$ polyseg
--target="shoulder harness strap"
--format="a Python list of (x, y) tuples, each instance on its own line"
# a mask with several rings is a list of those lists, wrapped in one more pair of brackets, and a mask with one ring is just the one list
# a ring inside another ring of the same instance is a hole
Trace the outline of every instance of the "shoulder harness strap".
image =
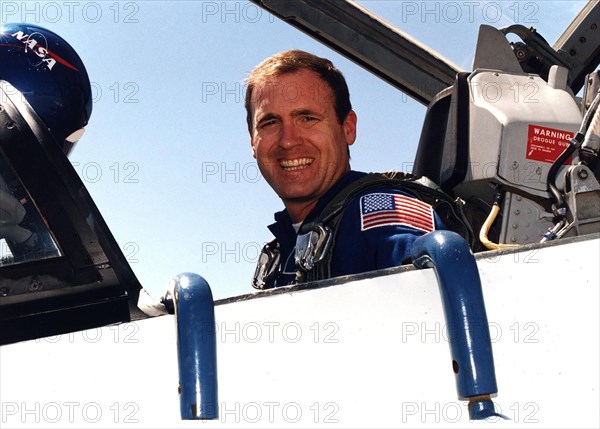
[(354, 197), (367, 190), (382, 187), (390, 187), (402, 190), (431, 205), (444, 223), (446, 227), (458, 233), (466, 239), (469, 244), (473, 245), (474, 235), (469, 222), (463, 212), (464, 201), (458, 198), (454, 199), (441, 190), (439, 186), (426, 177), (418, 177), (409, 173), (397, 172), (386, 172), (384, 173), (371, 173), (350, 184), (334, 197), (314, 221), (302, 225), (297, 238), (295, 261), (298, 269), (296, 281), (302, 282), (319, 280), (329, 278), (331, 273), (331, 262), (337, 231), (345, 210)]
[(252, 282), (252, 286), (257, 289), (269, 289), (274, 287), (280, 264), (280, 246), (276, 239), (274, 239), (264, 245), (259, 256)]

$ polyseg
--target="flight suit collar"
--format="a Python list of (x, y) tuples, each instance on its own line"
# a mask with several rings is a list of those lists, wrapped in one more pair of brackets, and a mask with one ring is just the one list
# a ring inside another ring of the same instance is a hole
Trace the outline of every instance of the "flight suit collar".
[[(274, 214), (275, 223), (269, 225), (269, 229), (284, 248), (293, 247), (295, 243), (296, 232), (292, 226), (292, 222), (286, 209)], [(320, 198), (316, 205), (306, 218), (304, 222), (309, 222), (315, 219), (327, 204), (343, 189), (348, 185), (366, 175), (364, 172), (353, 171), (349, 171), (333, 186)]]

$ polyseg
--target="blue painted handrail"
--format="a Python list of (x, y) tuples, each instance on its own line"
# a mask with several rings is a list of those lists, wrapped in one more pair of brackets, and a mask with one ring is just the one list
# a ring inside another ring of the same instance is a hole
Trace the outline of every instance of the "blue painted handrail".
[(479, 420), (494, 416), (504, 417), (496, 412), (490, 394), (497, 393), (497, 388), (490, 335), (480, 279), (476, 263), (468, 245), (462, 237), (452, 231), (434, 231), (418, 238), (414, 243), (411, 252), (412, 263), (418, 268), (434, 268), (438, 280), (449, 336), (452, 358), (452, 365), (456, 376), (457, 388), (460, 397), (469, 399), (469, 412), (471, 420)]
[(218, 419), (218, 413), (216, 346), (214, 304), (212, 295), (209, 285), (201, 276), (190, 273), (182, 273), (174, 279), (174, 289), (173, 293), (177, 330), (180, 401), (181, 418), (185, 420), (200, 419)]

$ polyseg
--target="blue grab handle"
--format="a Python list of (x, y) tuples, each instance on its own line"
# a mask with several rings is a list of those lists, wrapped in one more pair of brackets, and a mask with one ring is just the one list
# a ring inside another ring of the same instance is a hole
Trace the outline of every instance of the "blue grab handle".
[(174, 292), (175, 312), (177, 327), (178, 358), (180, 391), (180, 406), (181, 418), (185, 420), (200, 419), (218, 419), (218, 413), (216, 346), (215, 319), (213, 297), (208, 283), (199, 275), (191, 273), (183, 273), (175, 278)]
[(411, 257), (414, 265), (418, 268), (434, 268), (438, 281), (450, 340), (453, 369), (455, 373), (458, 393), (460, 397), (473, 399), (469, 402), (469, 410), (472, 419), (480, 419), (496, 415), (489, 394), (496, 393), (497, 388), (490, 335), (480, 279), (474, 257), (466, 241), (456, 233), (449, 231), (434, 231), (418, 238), (411, 249)]

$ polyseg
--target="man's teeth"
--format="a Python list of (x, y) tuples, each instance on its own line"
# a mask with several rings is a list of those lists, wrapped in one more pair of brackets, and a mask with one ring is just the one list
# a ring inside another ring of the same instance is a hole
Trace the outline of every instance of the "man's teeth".
[(313, 159), (309, 158), (298, 158), (300, 159), (288, 160), (283, 160), (279, 163), (284, 169), (289, 170), (294, 170), (303, 168), (309, 165), (313, 162)]

